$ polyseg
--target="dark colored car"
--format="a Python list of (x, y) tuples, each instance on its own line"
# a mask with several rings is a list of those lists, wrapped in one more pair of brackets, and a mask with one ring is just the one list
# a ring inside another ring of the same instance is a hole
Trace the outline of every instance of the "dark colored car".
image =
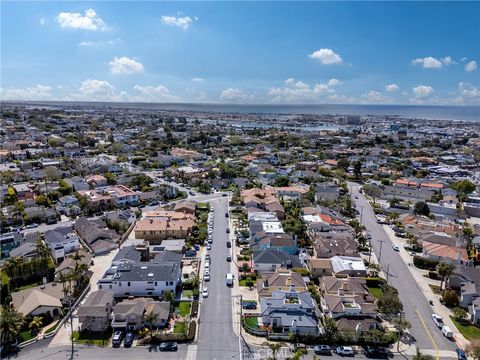
[(369, 358), (382, 358), (384, 359), (389, 357), (389, 354), (386, 348), (380, 347), (371, 347), (367, 346), (366, 348), (365, 346), (364, 352), (365, 356)]
[(130, 332), (128, 332), (125, 337), (124, 342), (124, 347), (127, 348), (131, 347), (133, 343), (134, 337), (134, 333)]
[(197, 255), (196, 251), (190, 250), (185, 253), (185, 257), (195, 257)]
[(330, 346), (328, 345), (318, 345), (314, 346), (314, 353), (318, 355), (332, 355), (332, 350)]
[(243, 301), (242, 304), (243, 309), (256, 309), (257, 307), (257, 305), (255, 301)]
[(458, 360), (467, 360), (466, 353), (462, 350), (458, 348), (456, 350)]
[(229, 194), (223, 193), (222, 192), (222, 197), (227, 197), (228, 195)]
[(159, 349), (161, 351), (176, 351), (178, 350), (178, 346), (176, 342), (164, 342), (160, 344)]
[(231, 248), (231, 242), (230, 241), (226, 241), (228, 242), (226, 243), (228, 248)]
[(228, 227), (226, 230), (226, 233), (230, 233), (230, 229)]
[(231, 262), (232, 258), (230, 255), (227, 255), (226, 260), (227, 262)]
[(193, 247), (196, 251), (199, 251), (200, 250), (200, 246), (198, 244), (194, 244)]
[(191, 196), (195, 196), (195, 193), (192, 191), (191, 191), (189, 193)]
[(229, 217), (229, 213), (227, 211), (225, 214), (226, 219), (227, 218)]

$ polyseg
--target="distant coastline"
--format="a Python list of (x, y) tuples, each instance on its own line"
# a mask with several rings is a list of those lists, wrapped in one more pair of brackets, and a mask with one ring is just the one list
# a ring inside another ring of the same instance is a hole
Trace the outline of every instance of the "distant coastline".
[(480, 123), (480, 107), (474, 106), (443, 106), (421, 105), (331, 105), (318, 104), (294, 105), (252, 104), (212, 104), (190, 103), (131, 103), (97, 102), (40, 101), (2, 101), (0, 103), (39, 106), (81, 107), (118, 108), (125, 108), (145, 110), (183, 111), (202, 112), (239, 113), (272, 114), (305, 114), (328, 115), (359, 115), (396, 116), (415, 119), (463, 121)]

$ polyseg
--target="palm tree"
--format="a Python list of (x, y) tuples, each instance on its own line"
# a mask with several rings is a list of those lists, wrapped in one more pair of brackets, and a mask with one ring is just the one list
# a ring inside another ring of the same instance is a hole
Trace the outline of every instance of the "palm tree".
[(454, 270), (454, 266), (450, 264), (444, 263), (439, 263), (437, 266), (437, 271), (441, 277), (441, 283), (440, 288), (443, 289), (443, 286), (444, 280), (446, 285), (448, 279), (452, 274)]
[(32, 320), (29, 325), (29, 328), (32, 332), (36, 334), (38, 331), (43, 325), (43, 318), (40, 316), (35, 316)]
[(50, 250), (48, 247), (43, 241), (39, 239), (39, 240), (36, 241), (36, 250), (37, 256), (43, 259), (45, 259), (49, 257), (51, 253), (50, 254)]
[(20, 264), (23, 262), (23, 259), (19, 257), (11, 257), (5, 261), (4, 266), (3, 268), (8, 276), (13, 277)]
[(158, 315), (157, 313), (153, 313), (153, 311), (151, 311), (151, 312), (143, 314), (142, 318), (144, 322), (144, 323), (148, 324), (150, 339), (152, 336), (152, 330), (153, 324), (157, 321), (158, 317)]
[(1, 306), (0, 315), (0, 342), (5, 343), (3, 344), (14, 342), (16, 339), (24, 323), (24, 319), (22, 314), (17, 311), (12, 307), (7, 305)]
[(172, 302), (174, 298), (174, 295), (172, 291), (166, 291), (163, 295), (163, 301), (165, 301), (169, 302), (170, 306), (170, 312), (173, 312), (173, 304)]
[(279, 349), (285, 344), (281, 343), (269, 343), (269, 347), (272, 352), (272, 358), (275, 359), (276, 359), (276, 354)]

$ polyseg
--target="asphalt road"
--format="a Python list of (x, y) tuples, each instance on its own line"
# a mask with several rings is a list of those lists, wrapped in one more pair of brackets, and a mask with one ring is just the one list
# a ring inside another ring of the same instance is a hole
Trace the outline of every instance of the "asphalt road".
[(231, 248), (226, 247), (228, 220), (224, 215), (228, 210), (228, 197), (223, 197), (210, 202), (214, 209), (214, 223), (212, 248), (209, 252), (211, 256), (210, 277), (210, 281), (203, 283), (208, 288), (209, 296), (201, 300), (199, 324), (199, 335), (197, 343), (197, 359), (201, 360), (230, 359), (235, 358), (240, 359), (239, 339), (233, 331), (232, 320), (232, 295), (231, 288), (227, 287), (225, 283), (225, 276), (229, 271), (229, 264), (226, 260), (226, 256), (230, 253)]
[[(371, 244), (384, 272), (389, 272), (389, 283), (399, 291), (399, 297), (403, 304), (405, 316), (412, 326), (409, 332), (412, 334), (416, 341), (416, 345), (421, 349), (446, 350), (455, 350), (456, 344), (444, 337), (441, 332), (435, 325), (430, 315), (435, 312), (432, 308), (404, 262), (398, 253), (393, 250), (391, 241), (383, 229), (382, 225), (378, 224), (373, 211), (363, 194), (359, 193), (360, 185), (353, 183), (349, 183), (349, 187), (351, 187), (357, 209), (362, 213), (362, 222), (372, 237)], [(380, 241), (384, 241), (382, 246)], [(380, 249), (381, 247), (381, 259), (380, 257)]]

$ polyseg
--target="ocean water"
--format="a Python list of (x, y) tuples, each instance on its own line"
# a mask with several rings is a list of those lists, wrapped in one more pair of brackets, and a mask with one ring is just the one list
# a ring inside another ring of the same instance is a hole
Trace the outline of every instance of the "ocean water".
[(353, 115), (395, 115), (407, 118), (437, 120), (450, 120), (474, 122), (480, 123), (480, 107), (474, 106), (440, 106), (406, 105), (269, 105), (208, 104), (178, 103), (119, 103), (97, 102), (23, 102), (23, 104), (69, 107), (78, 107), (82, 106), (94, 108), (126, 108), (152, 110), (205, 112), (245, 113), (262, 114), (290, 114)]

